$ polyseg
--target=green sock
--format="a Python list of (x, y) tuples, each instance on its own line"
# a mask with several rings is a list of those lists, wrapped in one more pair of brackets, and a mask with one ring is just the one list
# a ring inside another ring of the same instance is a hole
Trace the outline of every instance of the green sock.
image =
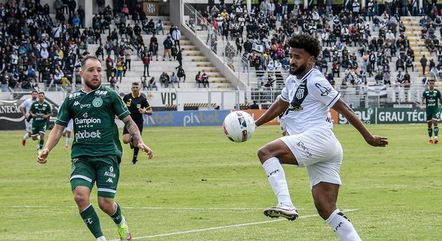
[(120, 207), (118, 203), (115, 203), (116, 207), (116, 211), (115, 212), (111, 217), (113, 219), (114, 223), (118, 225), (119, 224), (121, 223), (122, 219), (121, 211)]
[(42, 149), (43, 149), (44, 140), (42, 139), (40, 140), (39, 141), (39, 148)]
[(438, 126), (437, 126), (435, 127), (434, 128), (434, 136), (436, 136), (437, 138), (439, 130)]
[(104, 235), (103, 234), (100, 226), (100, 222), (98, 217), (92, 205), (88, 205), (90, 206), (88, 207), (80, 213), (81, 216), (91, 233), (93, 234), (95, 238), (97, 238)]
[(433, 129), (432, 128), (428, 128), (428, 134), (430, 138), (432, 137), (433, 133)]

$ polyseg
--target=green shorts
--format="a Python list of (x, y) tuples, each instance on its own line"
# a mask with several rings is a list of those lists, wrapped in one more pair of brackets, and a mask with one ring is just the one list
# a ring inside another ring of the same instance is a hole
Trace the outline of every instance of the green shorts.
[(427, 121), (435, 120), (439, 120), (439, 117), (440, 113), (438, 109), (427, 109), (426, 111)]
[(70, 180), (72, 190), (79, 186), (87, 186), (91, 191), (95, 182), (97, 186), (98, 196), (109, 198), (114, 198), (115, 196), (119, 179), (119, 164), (117, 156), (103, 156), (97, 157), (83, 156), (81, 157), (72, 159), (72, 168)]
[(32, 135), (40, 135), (38, 134), (42, 133), (44, 134), (46, 130), (46, 126), (47, 122), (45, 121), (33, 121), (32, 124)]

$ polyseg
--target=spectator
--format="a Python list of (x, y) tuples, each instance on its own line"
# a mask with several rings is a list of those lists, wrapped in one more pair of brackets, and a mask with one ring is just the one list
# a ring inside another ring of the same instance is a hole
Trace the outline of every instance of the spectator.
[(253, 100), (253, 103), (249, 105), (249, 109), (260, 109), (258, 104), (257, 104), (255, 100)]
[(119, 58), (116, 65), (116, 75), (117, 79), (121, 85), (123, 75), (124, 67), (124, 58)]
[(169, 75), (165, 72), (163, 72), (160, 76), (160, 85), (165, 87), (166, 88), (168, 87), (170, 80), (170, 79)]
[(109, 81), (109, 80), (111, 76), (114, 71), (114, 62), (111, 56), (109, 54), (108, 57), (106, 59), (106, 76), (108, 83)]
[(157, 36), (161, 30), (162, 35), (164, 35), (164, 25), (161, 19), (160, 18), (156, 24), (155, 29)]
[[(144, 67), (144, 72), (143, 76), (145, 76), (150, 77), (149, 72), (150, 59), (150, 55), (148, 53), (144, 53), (142, 57), (142, 59)], [(147, 76), (146, 74), (147, 72)]]
[(184, 69), (183, 70), (182, 66), (179, 66), (175, 69), (177, 69), (177, 76), (180, 82), (181, 82), (181, 78), (183, 78), (183, 82), (185, 82), (186, 78), (186, 75)]
[(420, 61), (422, 68), (422, 73), (425, 77), (425, 69), (427, 65), (427, 60), (424, 54), (423, 56), (420, 60)]
[(198, 85), (198, 88), (202, 87), (199, 85), (203, 84), (202, 80), (202, 76), (201, 71), (198, 71), (197, 75), (195, 77), (195, 81)]
[(179, 66), (177, 67), (182, 67), (182, 62), (183, 58), (182, 57), (182, 53), (183, 49), (180, 49), (176, 55), (176, 60), (179, 62)]
[(180, 43), (181, 33), (177, 26), (173, 26), (171, 29), (171, 36), (174, 42), (174, 46), (178, 49), (181, 49)]
[(203, 84), (204, 89), (205, 88), (209, 88), (209, 83), (208, 76), (204, 70), (203, 69), (202, 77), (201, 75), (201, 80)]
[(130, 72), (131, 66), (131, 58), (133, 50), (128, 45), (124, 50), (125, 62), (124, 64), (125, 68), (129, 70)]
[(167, 55), (169, 58), (169, 60), (172, 60), (171, 50), (173, 46), (173, 43), (171, 39), (170, 40), (170, 36), (166, 36), (168, 37), (164, 40), (163, 44), (164, 48), (163, 61), (165, 61)]
[(149, 47), (149, 52), (152, 57), (154, 56), (156, 57), (156, 61), (158, 61), (158, 46), (157, 37), (156, 39), (155, 35), (154, 33), (150, 40)]
[(158, 90), (158, 88), (156, 84), (155, 79), (153, 76), (152, 78), (150, 78), (148, 85), (148, 90), (156, 89), (157, 92)]
[(176, 72), (172, 72), (172, 74), (170, 78), (170, 82), (172, 86), (172, 88), (175, 88), (174, 84), (176, 83), (178, 87), (179, 88), (180, 88), (180, 84), (179, 84), (180, 82), (176, 74), (174, 73)]

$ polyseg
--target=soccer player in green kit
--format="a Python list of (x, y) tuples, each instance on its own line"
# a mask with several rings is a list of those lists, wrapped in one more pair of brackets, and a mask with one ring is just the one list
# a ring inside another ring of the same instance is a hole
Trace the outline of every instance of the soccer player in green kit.
[[(438, 121), (440, 113), (439, 106), (440, 102), (442, 105), (442, 101), (441, 92), (435, 88), (435, 79), (430, 79), (428, 85), (430, 86), (423, 93), (422, 98), (420, 103), (420, 107), (423, 111), (423, 104), (425, 100), (426, 113), (428, 126), (429, 144), (438, 144), (438, 134), (439, 130), (438, 125)], [(433, 125), (434, 127), (434, 139), (433, 136)]]
[(45, 101), (45, 96), (44, 92), (39, 92), (37, 101), (33, 102), (31, 106), (29, 111), (30, 115), (33, 119), (32, 126), (32, 139), (35, 140), (39, 139), (38, 151), (39, 149), (40, 151), (43, 147), (45, 134), (48, 120), (51, 115), (51, 107), (49, 103)]
[(98, 194), (98, 202), (100, 209), (110, 216), (118, 227), (118, 232), (121, 240), (128, 241), (132, 239), (127, 223), (121, 212), (120, 206), (114, 201), (119, 177), (119, 165), (122, 153), (122, 148), (119, 139), (118, 130), (114, 120), (116, 116), (124, 122), (128, 132), (132, 135), (133, 145), (145, 152), (150, 160), (153, 156), (153, 152), (143, 141), (137, 126), (130, 116), (130, 112), (116, 92), (109, 88), (101, 86), (102, 70), (101, 62), (94, 56), (86, 56), (82, 59), (80, 74), (83, 80), (83, 89), (73, 93), (66, 98), (61, 107), (54, 127), (44, 148), (38, 153), (38, 162), (42, 164), (46, 163), (48, 155), (61, 138), (64, 128), (72, 118), (74, 122), (74, 140), (71, 153), (72, 161), (72, 170), (70, 180), (73, 195), (81, 216), (90, 231), (98, 241), (105, 241), (106, 239), (102, 232), (97, 214), (89, 200), (92, 187), (96, 182)]

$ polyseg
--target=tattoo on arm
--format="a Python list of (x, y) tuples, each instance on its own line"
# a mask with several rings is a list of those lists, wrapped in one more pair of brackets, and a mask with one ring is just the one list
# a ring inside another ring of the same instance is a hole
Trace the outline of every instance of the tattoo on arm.
[(124, 118), (123, 121), (125, 124), (125, 126), (129, 133), (132, 137), (133, 141), (135, 145), (141, 140), (141, 136), (137, 125), (136, 124), (129, 115), (128, 117)]

